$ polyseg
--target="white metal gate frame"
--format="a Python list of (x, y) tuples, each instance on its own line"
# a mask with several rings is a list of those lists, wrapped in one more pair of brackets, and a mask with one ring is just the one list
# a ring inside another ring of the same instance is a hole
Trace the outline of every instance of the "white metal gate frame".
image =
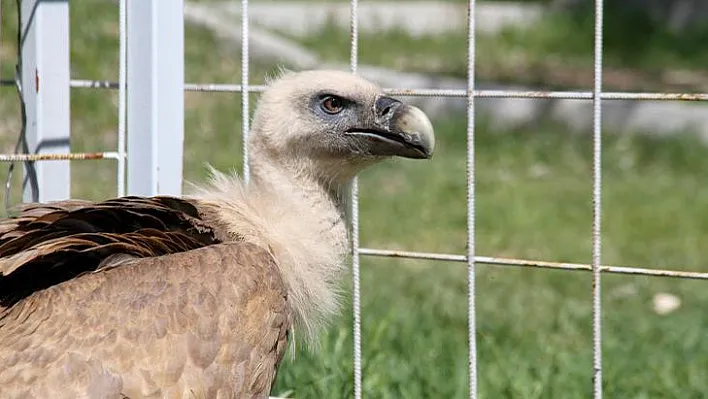
[[(361, 248), (359, 242), (359, 208), (358, 179), (354, 179), (352, 189), (352, 224), (351, 229), (353, 278), (354, 398), (362, 397), (361, 311), (360, 290), (360, 255), (420, 259), (466, 263), (468, 270), (468, 319), (469, 397), (477, 398), (477, 369), (475, 291), (475, 267), (479, 264), (585, 271), (592, 272), (593, 386), (594, 399), (602, 398), (601, 273), (611, 273), (708, 280), (708, 273), (608, 265), (601, 265), (601, 212), (602, 100), (708, 101), (708, 94), (674, 93), (608, 92), (602, 91), (603, 0), (595, 0), (594, 86), (592, 91), (540, 91), (476, 90), (475, 85), (475, 0), (468, 0), (468, 76), (466, 89), (422, 89), (386, 88), (385, 93), (396, 96), (435, 96), (465, 98), (467, 103), (467, 253), (463, 255)], [(134, 195), (181, 195), (184, 105), (182, 91), (240, 92), (242, 97), (243, 123), (244, 178), (248, 180), (249, 93), (263, 92), (264, 86), (249, 85), (248, 0), (242, 0), (242, 84), (184, 83), (184, 0), (165, 1), (119, 0), (120, 63), (118, 82), (69, 79), (68, 0), (17, 0), (22, 4), (21, 73), (13, 80), (2, 80), (2, 86), (19, 84), (27, 107), (26, 134), (31, 150), (29, 154), (0, 154), (0, 162), (16, 162), (55, 161), (51, 168), (37, 165), (37, 173), (40, 189), (34, 199), (46, 201), (69, 198), (69, 160), (114, 159), (118, 162), (117, 195)], [(592, 263), (584, 264), (478, 256), (475, 247), (475, 98), (523, 98), (593, 100), (593, 184)], [(118, 147), (116, 151), (96, 153), (69, 153), (69, 88), (119, 89)], [(358, 73), (358, 0), (350, 0), (351, 72)], [(33, 200), (32, 193), (26, 188), (24, 201)], [(129, 136), (126, 149), (126, 129)]]

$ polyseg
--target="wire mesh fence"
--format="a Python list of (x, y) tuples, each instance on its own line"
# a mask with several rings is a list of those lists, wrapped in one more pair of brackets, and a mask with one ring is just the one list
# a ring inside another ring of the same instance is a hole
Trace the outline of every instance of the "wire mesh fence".
[[(468, 272), (468, 341), (469, 397), (477, 398), (477, 369), (484, 364), (478, 364), (476, 341), (476, 312), (475, 277), (478, 264), (591, 272), (592, 276), (590, 290), (592, 294), (592, 340), (593, 344), (592, 381), (594, 398), (602, 397), (601, 274), (609, 273), (702, 280), (708, 280), (708, 273), (683, 271), (678, 269), (663, 269), (602, 264), (601, 254), (602, 246), (602, 101), (624, 100), (687, 101), (708, 101), (708, 93), (690, 93), (605, 92), (602, 86), (603, 58), (603, 0), (595, 0), (594, 80), (593, 91), (551, 91), (477, 90), (475, 79), (476, 53), (475, 26), (476, 0), (470, 0), (467, 5), (468, 18), (467, 67), (467, 87), (456, 89), (436, 89), (384, 88), (385, 93), (396, 96), (451, 97), (466, 99), (467, 125), (466, 194), (467, 216), (466, 254), (429, 253), (360, 247), (360, 233), (358, 178), (353, 180), (351, 194), (351, 221), (353, 324), (354, 397), (358, 399), (362, 397), (362, 365), (361, 306), (360, 256), (404, 258), (466, 263)], [(481, 256), (476, 253), (475, 236), (475, 101), (479, 98), (520, 98), (593, 100), (593, 177), (587, 184), (592, 185), (592, 224), (588, 229), (592, 242), (592, 261), (588, 264)], [(118, 82), (70, 79), (70, 87), (78, 89), (106, 89), (119, 91), (118, 147), (115, 151), (83, 153), (47, 154), (29, 154), (18, 147), (15, 154), (0, 154), (0, 162), (23, 162), (27, 164), (49, 160), (81, 160), (112, 159), (118, 162), (116, 195), (124, 195), (126, 183), (126, 159), (131, 156), (126, 150), (126, 118), (128, 110), (126, 106), (127, 40), (127, 0), (121, 0), (119, 21), (120, 62)], [(261, 93), (266, 86), (249, 84), (249, 27), (248, 0), (241, 0), (242, 13), (241, 82), (232, 84), (202, 83), (184, 83), (184, 90), (198, 92), (241, 92), (243, 115), (249, 115), (249, 93)], [(350, 0), (350, 71), (357, 74), (359, 37), (358, 24), (358, 0)], [(248, 180), (248, 149), (249, 117), (242, 117), (243, 159), (243, 177)], [(0, 82), (3, 86), (20, 86), (20, 73), (13, 79), (5, 79)]]

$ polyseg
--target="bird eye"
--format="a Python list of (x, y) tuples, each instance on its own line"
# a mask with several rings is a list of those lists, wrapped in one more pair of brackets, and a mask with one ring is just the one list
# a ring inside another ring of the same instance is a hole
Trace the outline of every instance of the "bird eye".
[(334, 96), (327, 96), (321, 104), (324, 111), (331, 114), (335, 114), (341, 112), (344, 106), (344, 103), (341, 98)]

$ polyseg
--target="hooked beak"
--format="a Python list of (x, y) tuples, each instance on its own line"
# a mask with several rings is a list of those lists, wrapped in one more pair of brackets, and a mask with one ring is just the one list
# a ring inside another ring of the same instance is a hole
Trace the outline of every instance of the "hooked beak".
[(411, 106), (389, 97), (382, 96), (377, 100), (374, 108), (375, 116), (373, 128), (354, 128), (347, 130), (346, 135), (367, 141), (367, 147), (372, 155), (387, 156), (396, 156), (419, 159), (430, 159), (433, 153), (435, 142), (434, 129), (427, 115), (417, 107)]

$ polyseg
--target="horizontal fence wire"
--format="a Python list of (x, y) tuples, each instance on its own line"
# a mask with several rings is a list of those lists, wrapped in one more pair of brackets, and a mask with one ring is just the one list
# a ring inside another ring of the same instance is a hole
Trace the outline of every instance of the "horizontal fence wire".
[[(585, 100), (591, 100), (595, 97), (592, 91), (545, 91), (523, 90), (481, 90), (474, 90), (474, 97), (481, 98), (550, 99)], [(600, 95), (601, 100), (659, 101), (699, 102), (708, 100), (708, 93), (684, 93), (676, 92), (672, 93), (656, 92), (605, 92)], [(447, 97), (467, 99), (467, 89), (425, 89), (383, 88), (384, 92), (389, 95), (407, 97)], [(243, 92), (242, 85), (238, 84), (218, 83), (185, 83), (184, 87), (185, 91), (194, 92), (219, 92), (230, 93)], [(118, 82), (110, 81), (73, 79), (69, 82), (72, 88), (108, 89), (118, 90), (119, 86)], [(262, 93), (265, 89), (266, 85), (248, 85), (248, 93)], [(0, 86), (14, 86), (14, 80), (2, 79), (0, 82)]]
[(107, 159), (118, 160), (121, 158), (121, 154), (117, 152), (92, 152), (88, 153), (79, 153), (57, 154), (52, 153), (38, 154), (0, 154), (0, 162), (22, 162), (45, 161), (74, 160), (96, 160)]
[[(475, 263), (502, 266), (511, 266), (548, 269), (572, 271), (579, 271), (592, 272), (592, 264), (560, 262), (514, 258), (508, 258), (484, 256), (474, 256)], [(708, 280), (708, 272), (696, 272), (676, 270), (670, 270), (655, 268), (645, 268), (628, 266), (599, 265), (601, 273), (637, 275), (660, 277), (668, 277), (682, 279)], [(359, 252), (363, 255), (382, 257), (400, 258), (467, 263), (467, 255), (457, 254), (438, 253), (365, 248), (361, 248)]]

